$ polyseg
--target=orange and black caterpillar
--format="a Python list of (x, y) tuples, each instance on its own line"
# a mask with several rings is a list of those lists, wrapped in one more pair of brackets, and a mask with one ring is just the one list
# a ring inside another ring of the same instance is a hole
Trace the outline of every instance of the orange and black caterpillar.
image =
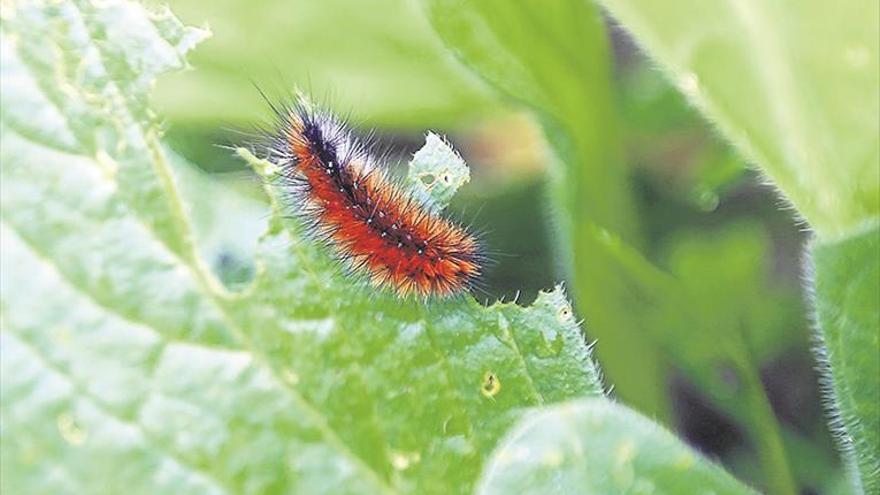
[(366, 144), (356, 138), (343, 122), (330, 113), (315, 109), (302, 97), (289, 104), (271, 104), (275, 121), (260, 133), (264, 136), (262, 148), (266, 159), (278, 167), (278, 181), (275, 185), (283, 190), (284, 202), (307, 226), (314, 237), (330, 246), (338, 258), (355, 272), (365, 273), (373, 285), (393, 290), (400, 296), (448, 296), (468, 291), (482, 275), (485, 256), (479, 239), (461, 226), (420, 203), (411, 192), (389, 176), (370, 153)]

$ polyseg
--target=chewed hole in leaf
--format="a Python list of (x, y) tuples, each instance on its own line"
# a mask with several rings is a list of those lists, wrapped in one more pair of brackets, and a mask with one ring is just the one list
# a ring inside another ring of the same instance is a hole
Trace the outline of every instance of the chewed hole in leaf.
[(557, 318), (560, 323), (566, 323), (572, 320), (572, 311), (569, 305), (565, 305), (560, 307), (557, 313)]
[(66, 441), (72, 445), (81, 445), (87, 439), (87, 433), (78, 423), (74, 417), (69, 413), (61, 413), (57, 419), (57, 426), (61, 435)]
[(421, 461), (421, 455), (417, 452), (392, 452), (391, 459), (392, 466), (399, 471), (405, 470), (417, 463)]
[(481, 391), (484, 396), (488, 398), (493, 398), (501, 391), (501, 382), (497, 375), (490, 371), (487, 371), (484, 375), (482, 380)]

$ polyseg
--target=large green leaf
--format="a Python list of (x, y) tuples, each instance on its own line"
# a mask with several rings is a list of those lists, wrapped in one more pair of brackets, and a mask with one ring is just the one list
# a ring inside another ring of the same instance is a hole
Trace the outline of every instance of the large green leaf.
[[(219, 283), (196, 247), (189, 217), (190, 208), (167, 157), (147, 104), (147, 92), (157, 74), (186, 65), (183, 56), (206, 32), (182, 26), (167, 10), (154, 14), (128, 1), (46, 1), (3, 5), (2, 38), (2, 267), (0, 302), (2, 491), (10, 493), (256, 493), (297, 491), (303, 493), (460, 493), (469, 491), (497, 440), (527, 407), (602, 393), (588, 349), (561, 289), (542, 294), (529, 309), (506, 303), (484, 308), (468, 297), (425, 303), (374, 293), (343, 274), (322, 248), (304, 239), (271, 198), (275, 209), (259, 245), (254, 280), (243, 293), (230, 293)], [(248, 217), (225, 212), (237, 203), (217, 198), (212, 208), (220, 221)]]
[(754, 0), (740, 1), (714, 0), (695, 3), (683, 1), (657, 2), (650, 0), (599, 0), (669, 72), (682, 91), (711, 118), (747, 158), (763, 168), (802, 215), (822, 236), (838, 236), (880, 215), (880, 144), (877, 140), (880, 127), (877, 111), (880, 100), (880, 9), (877, 2), (846, 0), (831, 3), (819, 0), (796, 2)]
[(754, 492), (741, 484), (719, 467), (705, 459), (657, 424), (625, 407), (605, 399), (588, 399), (558, 405), (543, 409), (521, 420), (494, 453), (486, 468), (478, 490), (480, 495), (527, 494), (541, 495), (582, 493), (597, 494), (623, 493), (642, 494), (677, 494), (692, 493), (749, 494)]
[(844, 241), (816, 245), (813, 251), (813, 261), (815, 265), (815, 304), (820, 327), (818, 352), (825, 368), (833, 427), (852, 471), (854, 481), (862, 493), (875, 493), (880, 487), (880, 336), (878, 306), (880, 299), (880, 229), (875, 226)]
[[(665, 378), (654, 349), (640, 331), (644, 322), (640, 320), (639, 302), (632, 299), (629, 280), (623, 277), (598, 236), (609, 232), (630, 242), (637, 242), (634, 210), (620, 150), (610, 82), (608, 44), (603, 23), (595, 6), (580, 0), (527, 1), (523, 2), (454, 0), (424, 0), (426, 11), (438, 35), (459, 59), (497, 91), (534, 112), (550, 145), (548, 197), (556, 229), (557, 259), (572, 280), (578, 309), (587, 319), (590, 335), (600, 341), (597, 352), (618, 394), (628, 402), (662, 416), (666, 411), (663, 393)], [(631, 355), (640, 355), (638, 368), (631, 366)]]

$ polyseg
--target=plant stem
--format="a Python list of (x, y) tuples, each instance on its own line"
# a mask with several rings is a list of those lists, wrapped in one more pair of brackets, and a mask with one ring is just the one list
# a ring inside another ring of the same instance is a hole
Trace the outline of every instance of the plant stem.
[(756, 366), (751, 356), (751, 352), (741, 331), (739, 336), (742, 352), (740, 366), (740, 375), (743, 381), (743, 393), (747, 403), (745, 408), (749, 418), (749, 425), (758, 454), (764, 475), (767, 490), (769, 494), (792, 495), (797, 495), (799, 492), (790, 467), (783, 442), (780, 426), (769, 401), (762, 383)]

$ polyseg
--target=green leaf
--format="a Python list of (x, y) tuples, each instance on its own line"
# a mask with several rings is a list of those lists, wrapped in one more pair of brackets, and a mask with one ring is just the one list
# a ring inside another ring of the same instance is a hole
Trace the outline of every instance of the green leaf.
[(848, 0), (831, 3), (819, 0), (790, 3), (777, 0), (722, 1), (716, 0), (700, 2), (698, 6), (686, 1), (658, 2), (650, 0), (599, 0), (665, 68), (681, 90), (708, 116), (746, 157), (761, 167), (822, 237), (836, 237), (880, 216), (880, 120), (876, 117), (880, 99), (880, 8), (877, 3)]
[(657, 424), (625, 407), (605, 399), (587, 399), (544, 408), (524, 418), (513, 428), (493, 455), (485, 469), (477, 493), (484, 495), (517, 493), (524, 494), (616, 493), (651, 494), (713, 493), (722, 494), (749, 494), (754, 492), (741, 484), (719, 467), (705, 459)]
[(195, 130), (219, 127), (218, 122), (248, 125), (263, 117), (265, 105), (252, 85), (251, 80), (271, 92), (289, 93), (295, 85), (304, 86), (322, 103), (326, 101), (342, 113), (369, 118), (371, 124), (398, 128), (404, 126), (417, 129), (426, 125), (451, 125), (465, 116), (482, 117), (497, 110), (497, 103), (459, 68), (435, 38), (413, 2), (406, 0), (374, 0), (368, 3), (355, 0), (326, 0), (316, 3), (305, 0), (265, 0), (258, 2), (242, 2), (235, 0), (215, 0), (208, 4), (199, 0), (172, 0), (168, 3), (183, 20), (211, 25), (217, 32), (191, 58), (198, 70), (164, 76), (157, 86), (156, 107), (173, 123), (173, 129)]
[(447, 143), (440, 137), (433, 133), (427, 133), (426, 142), (420, 150), (415, 153), (408, 167), (406, 184), (426, 207), (436, 211), (444, 209), (460, 187), (469, 181), (470, 177), (469, 169), (459, 154)]
[(878, 320), (878, 302), (880, 298), (880, 230), (876, 225), (859, 234), (838, 242), (817, 242), (812, 248), (812, 256), (815, 267), (815, 300), (818, 323), (817, 335), (819, 340), (818, 351), (825, 379), (827, 406), (832, 416), (832, 425), (850, 468), (853, 480), (860, 493), (875, 493), (880, 487), (880, 352), (880, 324)]
[[(156, 74), (185, 67), (184, 55), (206, 32), (182, 26), (167, 10), (154, 14), (129, 1), (46, 1), (5, 4), (2, 13), (2, 145), (0, 319), (0, 424), (0, 488), (5, 493), (270, 493), (460, 493), (469, 492), (499, 437), (530, 407), (601, 393), (597, 370), (561, 288), (541, 294), (528, 309), (507, 303), (484, 307), (469, 297), (428, 302), (406, 301), (373, 291), (345, 275), (324, 249), (299, 234), (300, 226), (284, 217), (272, 197), (273, 214), (259, 243), (253, 283), (242, 292), (229, 292), (209, 269), (194, 235), (189, 211), (207, 215), (205, 205), (192, 206), (179, 192), (201, 187), (192, 183), (183, 186), (166, 154), (147, 103), (147, 92)], [(216, 223), (251, 218), (219, 195), (210, 206)]]
[[(523, 2), (454, 0), (422, 0), (434, 29), (455, 56), (501, 94), (534, 111), (553, 153), (548, 156), (548, 198), (554, 220), (558, 263), (572, 280), (578, 311), (587, 317), (590, 335), (601, 343), (597, 350), (605, 371), (622, 399), (658, 415), (665, 415), (664, 376), (654, 348), (641, 336), (639, 314), (629, 296), (628, 280), (621, 280), (612, 260), (603, 253), (596, 231), (610, 232), (630, 242), (638, 243), (633, 203), (619, 146), (609, 71), (608, 43), (601, 16), (590, 3), (577, 0), (532, 0)], [(631, 366), (631, 355), (640, 355), (640, 367)]]

